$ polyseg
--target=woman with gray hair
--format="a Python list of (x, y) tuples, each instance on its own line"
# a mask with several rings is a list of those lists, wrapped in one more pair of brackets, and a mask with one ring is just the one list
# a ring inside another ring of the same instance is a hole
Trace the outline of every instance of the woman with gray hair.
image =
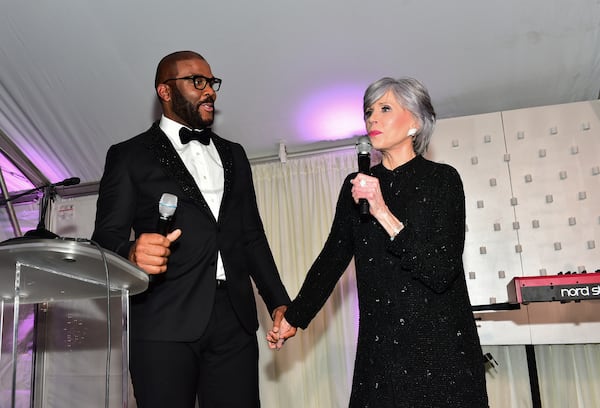
[[(364, 96), (364, 119), (370, 142), (382, 154), (382, 162), (370, 168), (370, 174), (354, 173), (348, 176), (341, 190), (331, 231), (324, 247), (310, 269), (298, 295), (285, 312), (276, 314), (273, 329), (266, 335), (271, 348), (281, 348), (284, 340), (294, 335), (297, 327), (305, 328), (326, 301), (351, 259), (355, 258), (360, 317), (359, 330), (350, 407), (458, 407), (479, 408), (488, 407), (483, 356), (467, 290), (462, 260), (465, 237), (465, 202), (462, 181), (454, 167), (426, 160), (423, 156), (429, 144), (435, 125), (435, 114), (428, 91), (419, 81), (411, 78), (383, 78), (368, 86)], [(358, 204), (362, 198), (369, 202), (369, 216), (361, 217)]]

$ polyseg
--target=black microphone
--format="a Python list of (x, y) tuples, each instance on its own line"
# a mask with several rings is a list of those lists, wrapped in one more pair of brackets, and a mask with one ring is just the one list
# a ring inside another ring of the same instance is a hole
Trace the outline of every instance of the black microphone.
[(172, 219), (177, 207), (178, 197), (172, 194), (168, 193), (163, 193), (159, 202), (159, 217), (157, 225), (157, 232), (165, 237), (168, 234), (171, 227)]
[(76, 185), (80, 183), (80, 178), (78, 177), (71, 177), (57, 183), (51, 184), (51, 186), (67, 186)]
[[(372, 147), (368, 136), (360, 136), (357, 141), (356, 146), (358, 157), (358, 168), (359, 172), (368, 175), (370, 174), (370, 152)], [(369, 215), (369, 204), (367, 199), (359, 199), (359, 209), (361, 217), (365, 217)]]
[[(0, 205), (3, 205), (18, 198), (31, 194), (39, 190), (43, 190), (48, 188), (52, 188), (58, 186), (66, 186), (75, 185), (80, 183), (80, 178), (76, 177), (72, 177), (64, 180), (57, 183), (48, 183), (31, 189), (20, 193), (16, 195), (0, 200)], [(50, 195), (54, 194), (52, 191)]]

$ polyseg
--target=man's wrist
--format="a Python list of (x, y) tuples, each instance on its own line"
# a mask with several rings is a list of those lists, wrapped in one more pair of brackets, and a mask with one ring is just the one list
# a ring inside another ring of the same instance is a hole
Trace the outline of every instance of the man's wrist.
[(271, 315), (272, 320), (274, 320), (277, 313), (277, 312), (281, 311), (282, 314), (284, 314), (287, 309), (287, 305), (281, 305), (277, 307), (273, 310), (273, 311)]

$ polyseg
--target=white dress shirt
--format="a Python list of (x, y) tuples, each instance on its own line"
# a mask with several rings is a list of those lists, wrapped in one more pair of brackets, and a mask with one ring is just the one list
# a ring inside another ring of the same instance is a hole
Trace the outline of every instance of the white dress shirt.
[[(179, 131), (183, 125), (168, 118), (163, 115), (159, 125), (161, 129), (167, 136), (188, 170), (193, 177), (202, 194), (210, 208), (216, 220), (218, 220), (219, 212), (224, 189), (224, 172), (220, 157), (212, 139), (208, 145), (204, 145), (197, 140), (193, 140), (186, 144), (182, 144), (179, 137)], [(216, 279), (226, 279), (225, 273), (220, 252), (218, 254)]]

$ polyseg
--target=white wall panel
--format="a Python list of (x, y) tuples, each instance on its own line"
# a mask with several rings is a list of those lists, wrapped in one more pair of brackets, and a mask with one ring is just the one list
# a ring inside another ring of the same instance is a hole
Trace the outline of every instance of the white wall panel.
[(519, 200), (516, 210), (521, 226), (519, 234), (523, 250), (524, 275), (552, 275), (560, 272), (585, 270), (593, 272), (600, 267), (600, 240), (600, 138), (600, 122), (597, 115), (598, 103), (582, 102), (570, 104), (510, 111), (503, 114), (505, 125), (507, 147), (511, 157), (510, 164), (514, 193)]
[(472, 304), (479, 305), (507, 302), (506, 286), (512, 277), (522, 275), (521, 260), (520, 253), (516, 250), (518, 243), (518, 236), (513, 227), (515, 219), (514, 209), (510, 202), (512, 195), (508, 163), (504, 161), (505, 145), (501, 113), (488, 114), (439, 120), (427, 157), (433, 160), (450, 164), (459, 171), (464, 185), (466, 205), (466, 220), (467, 226), (464, 259), (465, 271)]
[(62, 237), (85, 238), (90, 239), (93, 232), (96, 208), (97, 195), (91, 195), (68, 199), (58, 199), (53, 207), (53, 215), (51, 218), (51, 230)]

